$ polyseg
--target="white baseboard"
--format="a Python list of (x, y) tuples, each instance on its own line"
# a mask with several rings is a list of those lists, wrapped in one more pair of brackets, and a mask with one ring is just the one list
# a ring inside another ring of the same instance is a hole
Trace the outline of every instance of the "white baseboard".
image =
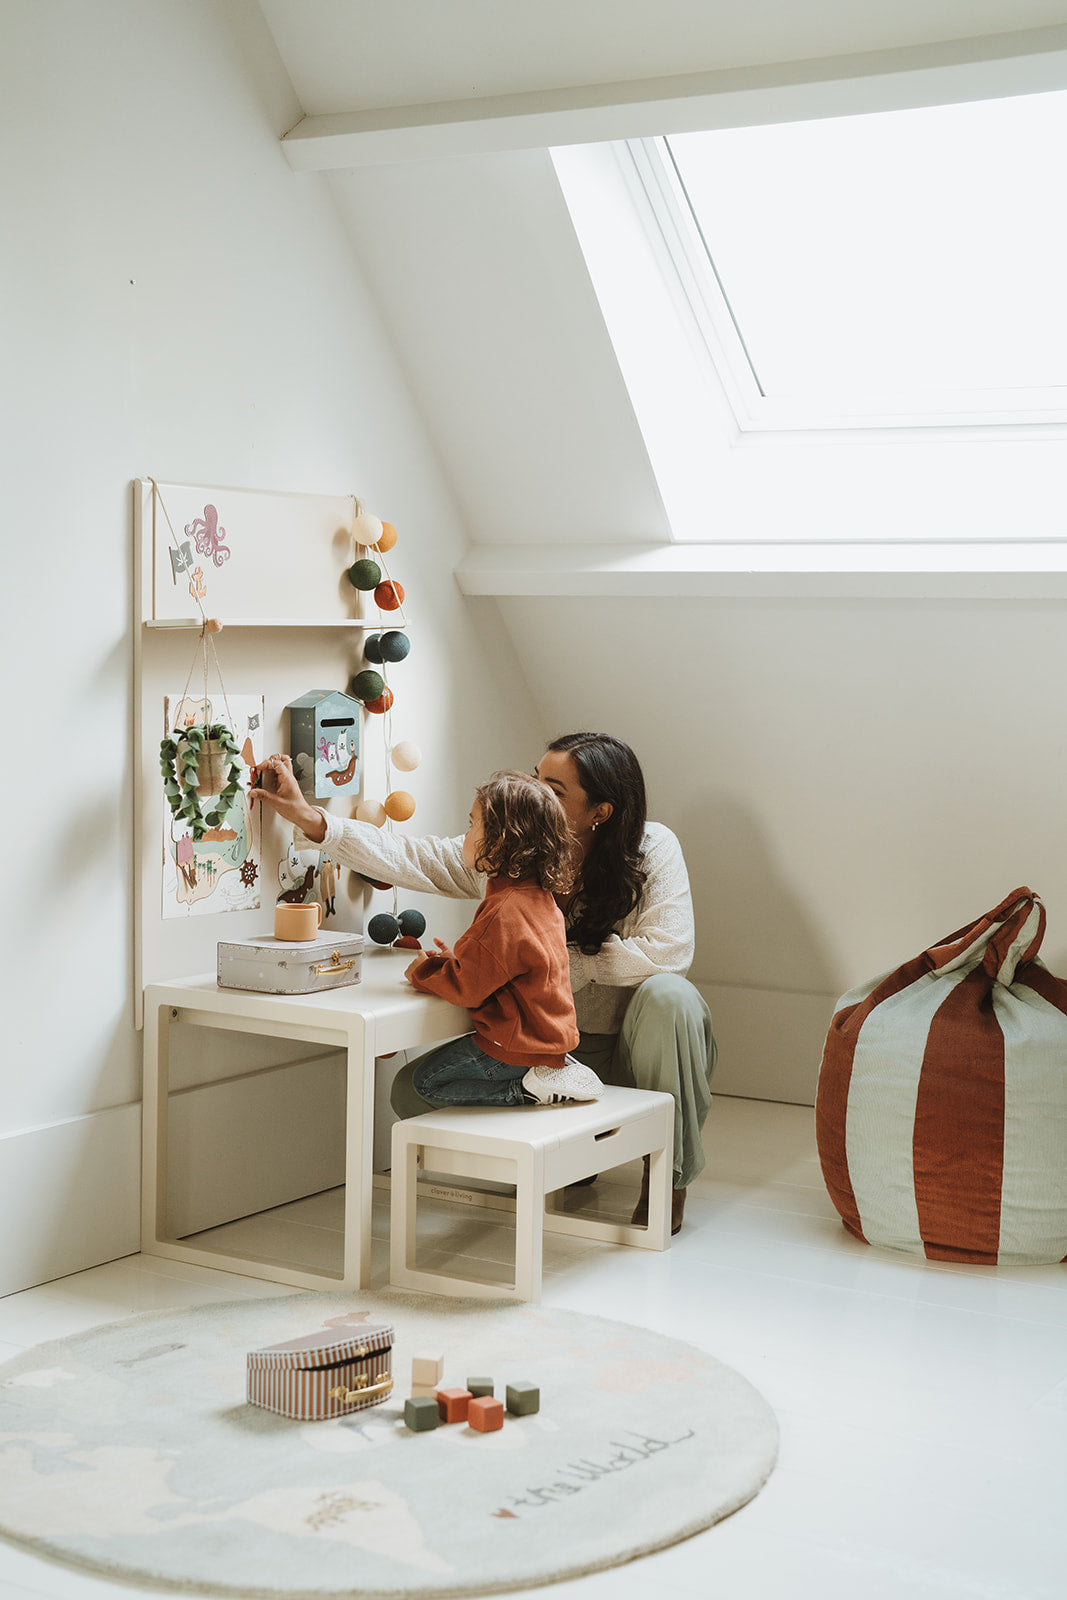
[(836, 1002), (836, 996), (703, 983), (697, 986), (712, 1010), (719, 1055), (712, 1086), (714, 1091), (729, 1096), (814, 1106), (823, 1045)]
[(0, 1237), (0, 1296), (13, 1293), (139, 1251), (140, 1146), (141, 1106), (133, 1103), (0, 1138), (0, 1215), (5, 1221)]

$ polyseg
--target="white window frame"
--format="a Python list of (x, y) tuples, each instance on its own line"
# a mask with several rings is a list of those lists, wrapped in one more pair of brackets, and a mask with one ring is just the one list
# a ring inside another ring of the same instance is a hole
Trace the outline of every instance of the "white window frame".
[(666, 138), (646, 138), (615, 146), (636, 208), (673, 296), (703, 361), (709, 363), (729, 403), (741, 435), (792, 435), (859, 430), (876, 435), (890, 430), (963, 429), (973, 438), (977, 429), (990, 430), (990, 437), (1018, 437), (1022, 429), (1030, 436), (1067, 436), (1067, 386), (1048, 388), (926, 391), (911, 395), (820, 396), (812, 399), (771, 397), (763, 393), (701, 230), (690, 206)]

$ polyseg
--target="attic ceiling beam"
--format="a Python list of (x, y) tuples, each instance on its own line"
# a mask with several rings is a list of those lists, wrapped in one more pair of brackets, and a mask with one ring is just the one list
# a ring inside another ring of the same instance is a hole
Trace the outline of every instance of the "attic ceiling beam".
[(1039, 92), (1067, 87), (1067, 25), (874, 52), (651, 79), (305, 117), (281, 141), (295, 171), (327, 171), (408, 161), (644, 137), (722, 127), (910, 107), (950, 101)]
[(465, 595), (494, 597), (607, 598), (647, 600), (707, 598), (1067, 600), (1067, 541), (957, 542), (938, 544), (789, 543), (512, 546), (472, 546), (455, 571), (459, 588)]

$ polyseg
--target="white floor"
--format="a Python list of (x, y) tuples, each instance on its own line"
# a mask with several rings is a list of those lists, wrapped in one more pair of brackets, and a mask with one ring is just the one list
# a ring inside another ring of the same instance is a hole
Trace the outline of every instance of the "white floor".
[[(665, 1552), (599, 1575), (533, 1592), (555, 1600), (643, 1600), (660, 1591), (675, 1600), (906, 1600), (964, 1596), (985, 1600), (1062, 1600), (1067, 1593), (1067, 1285), (1063, 1267), (992, 1270), (911, 1262), (868, 1249), (846, 1236), (825, 1195), (816, 1158), (810, 1109), (719, 1098), (707, 1129), (708, 1169), (690, 1192), (685, 1229), (663, 1256), (546, 1236), (545, 1302), (654, 1326), (700, 1345), (746, 1374), (777, 1410), (782, 1432), (780, 1464), (760, 1496), (727, 1522)], [(142, 1310), (286, 1291), (275, 1283), (135, 1256), (0, 1300), (0, 1360), (38, 1343)], [(85, 1578), (0, 1543), (1, 1600), (130, 1600), (149, 1592)], [(248, 1224), (258, 1242), (326, 1261), (336, 1256), (337, 1196), (327, 1194)], [(490, 1262), (506, 1259), (506, 1224), (500, 1213), (462, 1211), (461, 1250)], [(386, 1283), (386, 1213), (376, 1203), (376, 1283)], [(439, 1237), (447, 1223), (440, 1207), (429, 1225)], [(611, 1207), (612, 1189), (598, 1184), (600, 1207)]]

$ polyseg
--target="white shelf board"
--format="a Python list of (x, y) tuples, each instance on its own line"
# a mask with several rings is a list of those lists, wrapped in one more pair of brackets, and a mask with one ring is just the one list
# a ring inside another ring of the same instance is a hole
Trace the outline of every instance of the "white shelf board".
[[(407, 621), (375, 618), (325, 619), (262, 618), (228, 618), (224, 616), (216, 620), (222, 621), (223, 628), (348, 628), (374, 630), (406, 629)], [(172, 631), (176, 630), (199, 631), (202, 626), (201, 618), (183, 618), (179, 619), (146, 619), (144, 625), (147, 629)]]

